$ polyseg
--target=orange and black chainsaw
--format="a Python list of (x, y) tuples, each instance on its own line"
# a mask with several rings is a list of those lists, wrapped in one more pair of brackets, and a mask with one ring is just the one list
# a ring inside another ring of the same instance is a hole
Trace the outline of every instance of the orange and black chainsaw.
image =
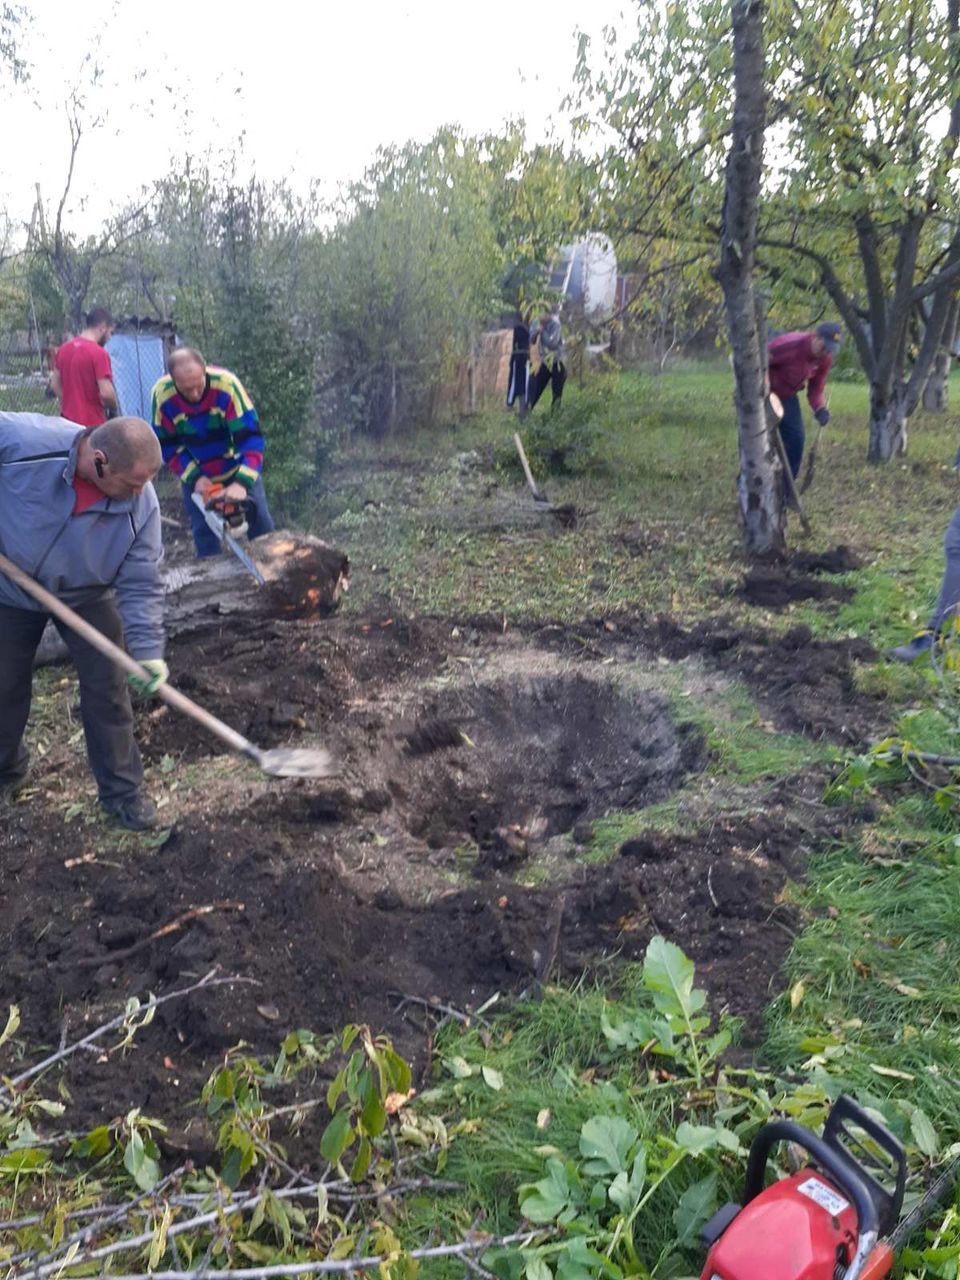
[(248, 522), (254, 506), (249, 499), (239, 500), (225, 496), (224, 485), (213, 484), (201, 495), (194, 490), (192, 497), (208, 526), (223, 546), (233, 554), (260, 585), (264, 585), (265, 579), (254, 561), (239, 544), (238, 539), (248, 531)]

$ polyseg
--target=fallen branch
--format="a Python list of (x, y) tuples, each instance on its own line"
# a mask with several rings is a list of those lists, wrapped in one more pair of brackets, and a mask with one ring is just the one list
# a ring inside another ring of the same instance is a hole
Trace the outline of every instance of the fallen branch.
[[(109, 1211), (103, 1217), (70, 1236), (64, 1238), (45, 1258), (48, 1262), (68, 1252), (75, 1245), (83, 1246), (91, 1243), (93, 1239), (111, 1226), (121, 1221), (148, 1199), (162, 1197), (164, 1190), (181, 1177), (187, 1170), (188, 1166), (180, 1166), (165, 1177), (151, 1191), (142, 1193), (127, 1204), (103, 1207)], [(27, 1260), (39, 1260), (39, 1250), (34, 1249), (23, 1251), (6, 1259), (8, 1266)]]
[(485, 1019), (476, 1014), (465, 1013), (453, 1007), (442, 1003), (438, 1000), (427, 999), (395, 991), (389, 994), (400, 996), (400, 1002), (394, 1012), (400, 1012), (407, 1003), (415, 1004), (434, 1012), (441, 1013), (446, 1017), (452, 1018), (465, 1026), (470, 1026), (474, 1020), (489, 1026)]
[[(97, 1028), (82, 1039), (51, 1055), (8, 1081), (5, 1086), (0, 1086), (0, 1102), (12, 1102), (14, 1093), (24, 1084), (57, 1063), (88, 1047), (99, 1039), (124, 1025), (133, 1015), (125, 1011), (109, 1022)], [(214, 969), (194, 984), (159, 997), (153, 997), (134, 1012), (141, 1014), (201, 989), (211, 989), (215, 987), (237, 983), (259, 984), (256, 979), (235, 975), (218, 979), (215, 975), (218, 971)]]
[(537, 970), (536, 975), (541, 984), (546, 984), (556, 961), (559, 942), (561, 923), (566, 904), (566, 894), (561, 892), (554, 903), (545, 943), (544, 953)]
[[(373, 1255), (302, 1263), (285, 1263), (260, 1267), (230, 1269), (229, 1274), (240, 1280), (268, 1280), (272, 1277), (281, 1277), (349, 1273), (377, 1268), (392, 1261), (394, 1255)], [(542, 1237), (556, 1234), (552, 1231), (529, 1230), (502, 1237), (489, 1237), (463, 1241), (455, 1245), (435, 1246), (410, 1250), (405, 1256), (414, 1259), (449, 1257), (465, 1258), (468, 1254), (515, 1245), (525, 1246)], [(111, 1280), (197, 1280), (206, 1273), (206, 1266), (196, 1269), (111, 1274)], [(30, 1275), (39, 1279), (63, 1268), (62, 1261), (32, 1267)], [(102, 1250), (73, 1260), (71, 1265), (80, 1265), (105, 1255)], [(154, 1233), (149, 1233), (141, 1243), (153, 1241)]]
[(127, 959), (141, 952), (154, 942), (179, 930), (190, 921), (217, 911), (245, 911), (245, 904), (238, 901), (223, 901), (190, 909), (146, 937), (128, 947), (109, 952), (105, 955), (83, 958), (72, 962), (77, 967), (96, 967)]

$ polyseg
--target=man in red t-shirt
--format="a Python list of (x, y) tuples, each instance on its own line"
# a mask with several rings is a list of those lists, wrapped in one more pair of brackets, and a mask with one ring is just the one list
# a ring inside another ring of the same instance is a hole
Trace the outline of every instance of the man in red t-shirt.
[(95, 308), (86, 317), (86, 327), (78, 336), (65, 342), (57, 351), (55, 365), (51, 378), (51, 386), (61, 401), (62, 417), (83, 426), (92, 427), (101, 425), (110, 417), (120, 412), (113, 382), (111, 360), (104, 348), (113, 331), (113, 318), (105, 308)]

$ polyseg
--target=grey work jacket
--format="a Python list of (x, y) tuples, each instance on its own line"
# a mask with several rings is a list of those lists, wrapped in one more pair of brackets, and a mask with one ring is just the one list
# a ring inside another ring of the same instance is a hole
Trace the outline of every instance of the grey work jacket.
[[(163, 587), (159, 572), (162, 550), (159, 506), (153, 486), (148, 483), (139, 495), (126, 501), (105, 496), (81, 514), (73, 516), (76, 494), (72, 486), (78, 447), (85, 430), (68, 421), (39, 414), (0, 413), (0, 551), (70, 607), (81, 606), (114, 589), (123, 621), (127, 649), (136, 659), (161, 658), (164, 650)], [(43, 611), (42, 607), (0, 572), (0, 606)]]

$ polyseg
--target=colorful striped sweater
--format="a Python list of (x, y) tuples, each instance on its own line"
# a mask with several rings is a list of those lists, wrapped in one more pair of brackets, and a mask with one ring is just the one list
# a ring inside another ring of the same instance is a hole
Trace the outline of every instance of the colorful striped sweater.
[(201, 475), (222, 484), (237, 482), (250, 490), (259, 479), (262, 469), (264, 442), (256, 411), (242, 384), (232, 372), (215, 366), (207, 366), (207, 390), (199, 402), (191, 403), (178, 392), (172, 376), (168, 374), (157, 381), (152, 391), (152, 424), (160, 442), (164, 461), (188, 489), (192, 489)]

